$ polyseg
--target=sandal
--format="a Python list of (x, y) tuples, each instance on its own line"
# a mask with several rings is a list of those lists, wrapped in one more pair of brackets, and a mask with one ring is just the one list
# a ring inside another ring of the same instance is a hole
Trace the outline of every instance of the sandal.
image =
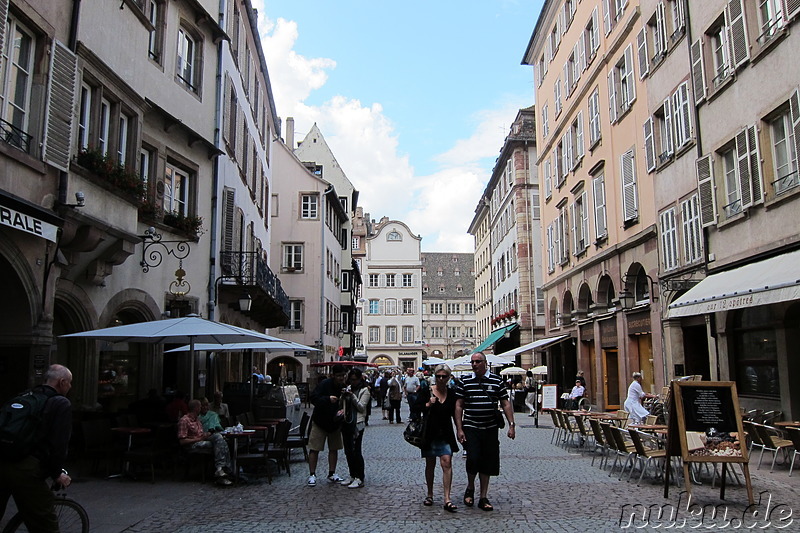
[(493, 511), (494, 509), (492, 505), (489, 501), (488, 498), (480, 498), (478, 505), (478, 509), (479, 508), (484, 511)]
[(433, 504), (433, 498), (430, 496), (426, 496), (423, 502), (423, 505), (426, 506), (432, 506)]
[(467, 488), (465, 491), (463, 500), (464, 504), (468, 507), (473, 507), (474, 503), (474, 488)]
[(443, 507), (444, 509), (445, 510), (452, 513), (456, 512), (457, 508), (451, 501), (449, 501), (445, 503)]

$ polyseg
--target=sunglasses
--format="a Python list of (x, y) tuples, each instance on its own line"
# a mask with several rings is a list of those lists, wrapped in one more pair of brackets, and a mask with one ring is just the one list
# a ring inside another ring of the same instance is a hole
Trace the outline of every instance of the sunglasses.
[(436, 378), (439, 379), (449, 379), (449, 376), (447, 375), (436, 375)]
[(473, 364), (477, 364), (484, 363), (487, 361), (483, 360), (471, 360), (470, 363)]

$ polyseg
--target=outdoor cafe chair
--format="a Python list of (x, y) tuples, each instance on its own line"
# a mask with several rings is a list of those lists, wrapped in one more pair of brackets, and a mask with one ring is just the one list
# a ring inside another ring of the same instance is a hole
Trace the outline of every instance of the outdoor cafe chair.
[[(617, 464), (621, 457), (630, 453), (631, 451), (625, 445), (620, 449), (617, 442), (614, 431), (615, 427), (608, 423), (604, 422), (599, 422), (610, 453), (613, 452), (614, 456), (614, 461), (609, 472), (609, 478), (613, 473)], [(607, 458), (606, 463), (609, 462)]]
[(553, 424), (553, 433), (551, 436), (551, 444), (558, 441), (555, 436), (560, 436), (562, 429), (560, 419), (555, 410), (551, 409), (549, 412), (551, 416)]
[(565, 449), (569, 444), (574, 442), (575, 435), (580, 434), (580, 430), (570, 422), (568, 414), (562, 411), (558, 411), (557, 415), (560, 419), (564, 434), (563, 441)]
[(618, 479), (621, 480), (627, 466), (630, 464), (632, 470), (634, 459), (635, 461), (636, 450), (632, 442), (631, 442), (626, 438), (627, 434), (627, 430), (615, 426), (611, 426), (611, 431), (618, 453), (619, 458), (625, 455), (625, 459)]
[[(635, 458), (640, 464), (641, 472), (636, 486), (640, 485), (643, 477), (652, 461), (662, 466), (662, 472), (665, 465), (666, 459), (666, 450), (653, 447), (646, 447), (644, 444), (644, 439), (650, 440), (651, 436), (640, 432), (634, 429), (627, 429), (636, 453)], [(658, 473), (657, 466), (653, 466), (657, 474)], [(631, 471), (630, 478), (633, 472), (633, 465)]]
[(584, 449), (588, 448), (589, 444), (589, 440), (591, 436), (587, 430), (583, 420), (583, 417), (579, 415), (574, 415), (575, 423), (575, 427), (578, 429), (580, 437), (580, 447)]
[(308, 413), (304, 412), (301, 419), (297, 432), (290, 432), (287, 438), (287, 446), (290, 454), (293, 449), (298, 448), (302, 448), (305, 461), (308, 461), (308, 452), (307, 448), (310, 434), (310, 417)]
[(772, 410), (763, 413), (761, 417), (761, 423), (766, 425), (770, 425), (774, 422), (779, 420), (782, 416), (782, 412), (779, 410)]
[(616, 410), (616, 416), (619, 417), (618, 424), (619, 428), (626, 428), (629, 420), (629, 415), (628, 411), (622, 410)]
[(658, 419), (657, 415), (647, 415), (645, 419), (644, 424), (649, 425), (653, 425), (657, 424)]
[(754, 426), (754, 422), (747, 420), (742, 420), (742, 426), (744, 431), (746, 435), (746, 440), (749, 440), (749, 444), (747, 444), (749, 453), (752, 453), (753, 448), (756, 447), (762, 448), (763, 453), (763, 444)]
[(290, 477), (291, 475), (289, 457), (290, 449), (287, 445), (287, 441), (291, 425), (291, 421), (287, 419), (278, 423), (275, 429), (274, 436), (268, 444), (267, 449), (267, 456), (271, 459), (275, 459), (279, 467), (283, 466)]
[[(260, 447), (249, 449), (245, 453), (239, 452), (237, 458), (237, 467), (253, 467), (253, 470), (247, 470), (257, 476), (260, 472), (264, 472), (270, 485), (272, 481), (272, 473), (269, 455), (268, 443), (273, 439), (275, 428), (270, 426), (262, 430), (264, 434), (264, 445)], [(235, 474), (238, 476), (238, 472)]]
[(792, 451), (792, 457), (789, 472), (789, 476), (791, 476), (796, 457), (800, 451), (800, 428), (789, 427), (787, 430), (787, 435), (794, 445), (794, 449)]
[[(604, 469), (604, 462), (607, 460), (609, 449), (605, 439), (603, 433), (599, 420), (590, 417), (589, 422), (592, 432), (594, 438), (593, 442), (594, 446), (593, 451), (600, 451), (601, 456), (600, 467)], [(594, 454), (592, 460), (592, 467), (597, 456), (598, 455)]]
[(794, 446), (793, 441), (785, 439), (778, 435), (776, 429), (762, 424), (752, 424), (762, 443), (762, 449), (757, 469), (760, 469), (764, 451), (767, 450), (773, 452), (773, 459), (770, 472), (773, 472), (778, 453), (782, 449), (784, 452), (785, 459), (788, 463), (789, 456), (788, 449)]

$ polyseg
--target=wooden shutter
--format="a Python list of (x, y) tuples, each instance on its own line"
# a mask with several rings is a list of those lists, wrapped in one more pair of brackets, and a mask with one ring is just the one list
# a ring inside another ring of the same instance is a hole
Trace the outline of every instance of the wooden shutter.
[(663, 107), (665, 127), (664, 138), (662, 138), (662, 148), (664, 153), (671, 156), (674, 152), (674, 127), (673, 112), (671, 104), (670, 97), (667, 97), (664, 101)]
[(744, 64), (749, 58), (749, 49), (742, 0), (728, 0), (728, 16), (731, 54), (733, 67), (738, 68)]
[(633, 148), (622, 155), (620, 159), (621, 165), (622, 196), (623, 202), (623, 218), (626, 222), (635, 219), (638, 214), (635, 168), (635, 160)]
[(5, 33), (7, 26), (7, 20), (9, 4), (9, 0), (0, 0), (0, 21), (2, 21), (2, 24), (0, 24), (0, 52), (5, 53)]
[(663, 2), (659, 2), (656, 11), (656, 19), (657, 37), (660, 41), (660, 46), (657, 46), (660, 53), (665, 54), (668, 48), (668, 38), (665, 20), (665, 6)]
[[(230, 103), (232, 92), (231, 82), (229, 77), (226, 74), (224, 85), (224, 97), (222, 105), (224, 110), (229, 110)], [(230, 144), (230, 131), (231, 133), (230, 121), (223, 119), (223, 140), (229, 144)]]
[(604, 25), (605, 35), (608, 35), (611, 31), (611, 21), (610, 4), (610, 0), (603, 0), (603, 19)]
[(704, 71), (701, 40), (697, 39), (690, 47), (691, 58), (692, 68), (691, 66), (695, 104), (698, 105), (706, 99), (706, 89), (704, 75)]
[(588, 248), (589, 230), (588, 201), (588, 194), (585, 190), (581, 195), (581, 206), (582, 210), (580, 214), (581, 216), (581, 250)]
[(736, 168), (740, 191), (741, 207), (744, 209), (752, 205), (752, 199), (749, 164), (749, 152), (747, 142), (747, 131), (744, 129), (737, 133), (735, 140), (736, 148), (736, 157), (737, 163)]
[(677, 91), (680, 107), (675, 112), (680, 114), (682, 123), (684, 144), (692, 138), (693, 132), (690, 108), (688, 82), (685, 82), (679, 86)]
[(763, 190), (764, 190), (759, 147), (757, 130), (755, 124), (746, 128), (748, 149), (751, 188), (752, 200), (753, 204), (758, 204), (763, 202), (764, 196)]
[(577, 211), (575, 201), (569, 207), (569, 216), (571, 220), (571, 229), (573, 237), (573, 255), (578, 255), (579, 251), (578, 226), (577, 227), (578, 222)]
[(606, 205), (605, 197), (604, 176), (599, 176), (593, 179), (593, 193), (594, 201), (595, 223), (596, 236), (598, 239), (607, 235), (607, 228)]
[(584, 128), (583, 115), (582, 110), (577, 113), (576, 124), (576, 134), (574, 151), (575, 153), (576, 162), (583, 158), (584, 154)]
[(554, 248), (553, 227), (552, 223), (547, 226), (546, 234), (547, 240), (547, 253), (548, 271), (553, 271), (555, 262), (554, 261)]
[(672, 208), (663, 212), (660, 217), (661, 225), (662, 248), (663, 256), (663, 266), (665, 271), (673, 269), (677, 266), (677, 246), (675, 218), (675, 210)]
[(549, 157), (548, 159), (544, 161), (544, 181), (545, 197), (550, 199), (552, 192), (552, 167), (551, 162)]
[(235, 218), (235, 190), (227, 188), (223, 190), (223, 203), (222, 207), (223, 211), (222, 215), (223, 221), (222, 248), (223, 251), (229, 251), (233, 250)]
[(586, 45), (587, 47), (586, 38), (586, 33), (582, 31), (578, 47), (579, 51), (580, 69), (581, 72), (587, 68), (587, 60)]
[(644, 28), (638, 32), (636, 39), (637, 42), (638, 58), (640, 73), (640, 78), (644, 78), (649, 72), (649, 64), (647, 46), (646, 29)]
[(575, 160), (573, 146), (573, 139), (570, 126), (565, 134), (563, 138), (564, 140), (564, 174), (567, 175), (574, 168)]
[(790, 117), (792, 130), (794, 134), (795, 152), (795, 167), (793, 168), (800, 170), (800, 90), (796, 89), (792, 94), (789, 100), (790, 106)]
[(707, 155), (700, 158), (696, 161), (696, 165), (700, 206), (701, 221), (704, 228), (716, 224), (717, 216), (717, 209), (715, 195), (715, 186), (713, 174), (713, 161), (711, 155)]
[(616, 122), (617, 118), (617, 99), (616, 88), (617, 84), (616, 79), (617, 68), (612, 66), (608, 75), (609, 108), (610, 120), (612, 124)]
[[(43, 138), (44, 159), (52, 166), (66, 172), (71, 158), (73, 111), (75, 104), (75, 98), (77, 78), (77, 59), (74, 53), (59, 41), (54, 40), (51, 55), (46, 116), (45, 132)], [(0, 32), (0, 46), (2, 46), (8, 8), (8, 4), (5, 0), (0, 3), (0, 12), (4, 12), (1, 19), (3, 28)]]
[(565, 101), (571, 95), (572, 83), (572, 69), (569, 60), (564, 64), (563, 70), (564, 80), (564, 95)]
[(797, 16), (800, 11), (800, 0), (782, 0), (783, 14), (784, 24), (786, 25), (792, 19)]
[(625, 104), (627, 108), (634, 102), (636, 97), (633, 55), (632, 45), (629, 45), (625, 50), (624, 54), (625, 66), (625, 78), (621, 82), (627, 84), (628, 94), (628, 100)]
[(646, 169), (648, 173), (656, 169), (656, 158), (654, 142), (653, 127), (653, 122), (652, 118), (648, 118), (645, 122), (643, 126), (644, 133), (645, 155)]

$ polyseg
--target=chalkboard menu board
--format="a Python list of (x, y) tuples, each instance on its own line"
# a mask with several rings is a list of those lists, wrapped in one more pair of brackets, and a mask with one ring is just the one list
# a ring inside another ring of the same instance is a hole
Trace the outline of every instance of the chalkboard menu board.
[[(673, 381), (670, 398), (667, 443), (667, 463), (670, 456), (679, 456), (683, 460), (686, 491), (691, 492), (689, 464), (693, 462), (718, 462), (724, 464), (721, 480), (721, 498), (724, 499), (726, 463), (741, 463), (745, 476), (750, 503), (753, 503), (748, 464), (748, 454), (743, 431), (735, 382), (687, 381)], [(668, 490), (669, 468), (665, 480), (665, 497)]]

